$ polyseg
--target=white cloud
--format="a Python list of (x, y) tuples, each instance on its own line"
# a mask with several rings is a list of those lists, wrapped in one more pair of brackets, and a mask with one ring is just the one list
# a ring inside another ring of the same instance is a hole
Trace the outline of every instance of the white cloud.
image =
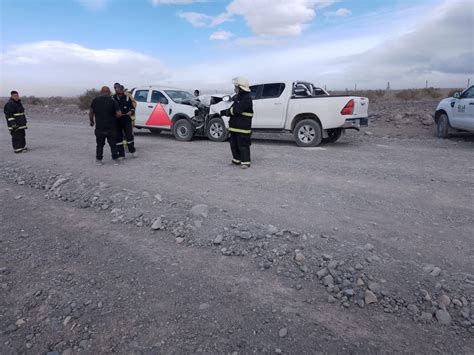
[(191, 12), (180, 12), (182, 13), (178, 13), (178, 16), (183, 19), (190, 23), (192, 26), (197, 28), (204, 27), (208, 27), (212, 19), (212, 17), (204, 14), (203, 13)]
[(161, 62), (153, 57), (126, 49), (95, 49), (87, 48), (77, 44), (57, 41), (43, 41), (9, 47), (0, 57), (3, 74), (2, 83), (2, 91), (7, 91), (13, 87), (25, 92), (44, 95), (71, 95), (80, 93), (88, 88), (109, 85), (117, 81), (129, 86), (140, 84), (155, 82), (169, 77), (169, 72)]
[(327, 18), (334, 17), (338, 18), (345, 17), (352, 15), (352, 11), (346, 8), (341, 8), (337, 10), (330, 12), (325, 12), (325, 14), (324, 14)]
[(210, 40), (219, 41), (226, 41), (230, 39), (230, 38), (234, 36), (234, 34), (230, 32), (224, 31), (218, 31), (211, 34), (210, 39)]
[(261, 0), (257, 1), (251, 0), (235, 0), (227, 7), (227, 11), (231, 14), (243, 16), (248, 25), (256, 35), (295, 36), (301, 35), (304, 30), (311, 21), (315, 18), (316, 14), (315, 8), (323, 6), (327, 6), (335, 2), (326, 0), (294, 0), (290, 1), (284, 0)]
[(294, 0), (290, 1), (286, 0), (233, 0), (227, 7), (226, 11), (216, 16), (210, 16), (203, 13), (189, 12), (177, 14), (195, 27), (214, 27), (229, 21), (235, 16), (239, 16), (243, 17), (247, 24), (256, 36), (296, 36), (301, 35), (304, 30), (308, 25), (316, 16), (316, 9), (324, 8), (336, 2), (336, 0)]
[(88, 9), (93, 11), (100, 10), (106, 7), (107, 3), (108, 3), (112, 0), (75, 0), (78, 2), (82, 5)]

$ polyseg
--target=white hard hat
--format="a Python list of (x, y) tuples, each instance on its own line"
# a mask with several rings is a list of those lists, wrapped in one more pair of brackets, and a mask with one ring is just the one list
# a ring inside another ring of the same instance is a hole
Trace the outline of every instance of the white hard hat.
[(244, 91), (248, 92), (252, 91), (250, 89), (249, 81), (246, 79), (241, 77), (237, 77), (232, 80), (233, 85), (238, 87)]

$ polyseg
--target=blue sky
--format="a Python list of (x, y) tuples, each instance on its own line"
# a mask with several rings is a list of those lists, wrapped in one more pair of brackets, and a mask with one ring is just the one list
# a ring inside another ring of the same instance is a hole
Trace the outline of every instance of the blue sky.
[[(425, 77), (437, 86), (459, 86), (472, 72), (472, 65), (458, 65), (458, 69), (449, 67), (453, 60), (461, 64), (473, 58), (473, 2), (468, 0), (391, 0), (197, 0), (1, 0), (1, 95), (14, 86), (37, 95), (60, 94), (75, 95), (86, 88), (117, 81), (130, 82), (129, 86), (150, 83), (164, 83), (183, 87), (222, 88), (234, 75), (246, 75), (252, 81), (299, 79), (312, 80), (332, 88), (353, 87), (353, 82), (360, 82), (359, 87), (380, 88), (388, 80), (401, 87), (421, 85)], [(427, 49), (436, 55), (436, 35), (430, 28), (442, 28), (441, 45), (447, 45), (451, 55), (432, 59), (422, 55)], [(398, 68), (394, 62), (388, 67), (384, 58), (391, 58), (390, 47), (397, 48), (395, 54), (405, 66)], [(354, 70), (361, 72), (374, 69), (374, 64), (377, 69), (372, 81), (365, 75), (355, 75)], [(458, 36), (471, 26), (466, 42), (456, 46)], [(412, 61), (405, 63), (406, 57), (400, 55), (400, 50), (412, 55)], [(411, 54), (418, 50), (422, 53), (418, 57)]]

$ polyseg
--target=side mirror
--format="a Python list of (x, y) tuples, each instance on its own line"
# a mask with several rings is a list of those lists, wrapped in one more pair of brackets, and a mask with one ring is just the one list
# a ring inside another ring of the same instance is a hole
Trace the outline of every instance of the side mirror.
[(165, 104), (165, 105), (169, 103), (167, 99), (163, 97), (159, 99), (159, 101), (161, 104)]
[(230, 102), (231, 100), (231, 98), (228, 94), (226, 97), (225, 95), (222, 99), (222, 101), (226, 102)]
[(460, 92), (455, 92), (453, 96), (453, 98), (459, 99), (461, 95)]

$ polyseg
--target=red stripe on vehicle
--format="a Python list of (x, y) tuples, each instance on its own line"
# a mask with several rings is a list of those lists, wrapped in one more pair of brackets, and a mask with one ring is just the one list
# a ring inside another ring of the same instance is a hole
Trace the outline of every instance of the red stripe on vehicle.
[(146, 123), (147, 126), (171, 126), (172, 122), (169, 117), (162, 105), (159, 102), (154, 109), (152, 113)]

